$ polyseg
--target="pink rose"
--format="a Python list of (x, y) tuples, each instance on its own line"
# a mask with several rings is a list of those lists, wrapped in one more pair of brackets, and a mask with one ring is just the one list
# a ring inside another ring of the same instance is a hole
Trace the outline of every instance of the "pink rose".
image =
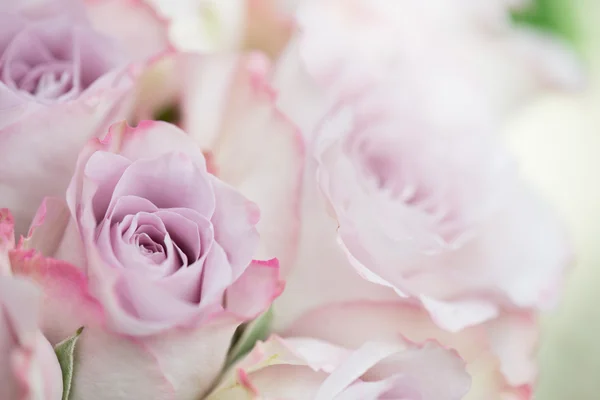
[(270, 63), (265, 57), (258, 54), (241, 55), (205, 55), (177, 53), (158, 58), (145, 69), (138, 82), (138, 96), (129, 117), (130, 123), (153, 118), (170, 110), (171, 119), (187, 132), (206, 156), (208, 171), (237, 189), (261, 209), (261, 218), (257, 225), (261, 240), (256, 257), (263, 259), (277, 258), (286, 273), (295, 258), (300, 228), (300, 203), (304, 161), (304, 144), (300, 132), (275, 105), (278, 96), (269, 83)]
[(400, 301), (359, 301), (332, 304), (310, 311), (297, 320), (281, 334), (285, 337), (310, 337), (316, 340), (334, 343), (345, 348), (356, 348), (367, 341), (389, 342), (395, 340), (401, 335), (408, 342), (434, 341), (444, 348), (451, 348), (456, 350), (466, 364), (466, 370), (472, 379), (470, 390), (461, 400), (530, 400), (532, 392), (532, 387), (536, 377), (536, 364), (533, 356), (537, 341), (537, 322), (534, 317), (526, 314), (505, 314), (493, 321), (474, 327), (469, 327), (458, 333), (450, 333), (439, 328), (432, 322), (427, 313), (418, 305)]
[(61, 370), (53, 348), (38, 329), (37, 322), (40, 294), (36, 287), (25, 279), (2, 277), (0, 279), (0, 346), (2, 357), (0, 361), (0, 397), (4, 399), (19, 399), (60, 400), (62, 396), (62, 381)]
[[(142, 2), (109, 0), (72, 1), (65, 0), (3, 2), (0, 7), (0, 59), (0, 157), (3, 161), (0, 167), (0, 206), (10, 208), (15, 215), (17, 233), (24, 233), (44, 195), (58, 195), (64, 192), (72, 173), (78, 152), (89, 138), (102, 134), (115, 118), (119, 118), (126, 94), (131, 88), (133, 70), (127, 64), (168, 48), (162, 23)], [(125, 22), (144, 26), (143, 33), (137, 33), (139, 46), (133, 46), (132, 30)], [(93, 29), (100, 24), (101, 30)], [(108, 32), (112, 37), (102, 35)]]
[(431, 341), (420, 344), (411, 343), (398, 335), (387, 340), (368, 339), (355, 347), (343, 347), (336, 337), (332, 342), (309, 336), (282, 338), (274, 336), (265, 342), (258, 342), (252, 352), (231, 369), (207, 400), (252, 398), (273, 399), (356, 400), (360, 399), (379, 400), (389, 399), (424, 400), (460, 400), (469, 391), (470, 378), (465, 371), (464, 363), (455, 352), (445, 349)]
[(60, 400), (62, 396), (62, 376), (59, 363), (52, 347), (40, 331), (38, 327), (38, 320), (41, 296), (39, 290), (30, 282), (22, 278), (12, 278), (7, 254), (14, 248), (13, 221), (11, 214), (5, 209), (0, 209), (0, 355), (0, 399), (19, 399)]
[(384, 80), (391, 76), (403, 76), (407, 82), (423, 82), (428, 85), (433, 80), (449, 94), (460, 84), (479, 94), (479, 102), (488, 105), (495, 114), (503, 115), (542, 90), (566, 90), (581, 89), (585, 80), (584, 73), (573, 50), (559, 39), (545, 33), (512, 23), (510, 16), (511, 10), (522, 5), (523, 1), (504, 1), (442, 0), (423, 2), (417, 1), (391, 2), (384, 0), (325, 0), (302, 2), (297, 11), (298, 30), (295, 36), (279, 60), (275, 83), (281, 94), (280, 106), (303, 130), (309, 139), (313, 139), (314, 127), (328, 104), (321, 99), (323, 93), (337, 101), (351, 90)]
[[(389, 86), (354, 96), (333, 110), (317, 135), (315, 153), (318, 163), (316, 174), (319, 186), (326, 198), (335, 218), (338, 240), (350, 263), (366, 280), (391, 288), (400, 296), (419, 299), (440, 326), (453, 331), (494, 318), (504, 309), (525, 309), (544, 308), (554, 305), (558, 286), (570, 257), (570, 251), (560, 226), (551, 212), (518, 179), (510, 158), (496, 142), (493, 127), (474, 99), (466, 95), (457, 97), (450, 110), (436, 108), (436, 87), (430, 93), (412, 91), (410, 85), (404, 85), (402, 93), (392, 91), (392, 81)], [(297, 267), (306, 271), (296, 277), (304, 282), (317, 272), (306, 262)], [(325, 263), (332, 272), (348, 267), (336, 259)], [(346, 290), (344, 298), (368, 297), (366, 292)], [(322, 301), (331, 294), (324, 292)]]
[[(52, 343), (61, 340), (80, 326), (86, 326), (80, 340), (73, 398), (150, 399), (196, 399), (211, 386), (223, 365), (235, 329), (242, 323), (265, 311), (283, 289), (276, 260), (269, 262), (252, 261), (259, 239), (255, 226), (260, 217), (257, 207), (231, 187), (207, 172), (204, 157), (189, 135), (174, 126), (163, 122), (143, 121), (134, 129), (123, 123), (113, 125), (103, 141), (92, 140), (81, 153), (66, 197), (67, 209), (60, 199), (47, 198), (35, 219), (30, 235), (22, 244), (22, 249), (11, 253), (13, 269), (38, 281), (47, 294), (42, 329)], [(32, 255), (30, 248), (41, 251), (44, 255)], [(115, 379), (115, 370), (128, 379)]]

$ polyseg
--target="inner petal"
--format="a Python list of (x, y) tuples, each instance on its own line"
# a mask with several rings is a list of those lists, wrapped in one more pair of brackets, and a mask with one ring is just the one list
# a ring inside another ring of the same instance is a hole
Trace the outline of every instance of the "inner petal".
[(141, 254), (147, 258), (151, 261), (156, 264), (160, 264), (165, 261), (166, 257), (166, 253), (164, 249), (164, 244), (157, 242), (153, 239), (146, 233), (136, 233), (134, 242)]
[(73, 74), (72, 67), (69, 62), (54, 62), (35, 66), (29, 70), (19, 83), (20, 89), (34, 95), (38, 98), (50, 99), (59, 97), (69, 93), (73, 88)]
[(113, 200), (123, 196), (134, 196), (146, 199), (159, 208), (163, 209), (177, 207), (188, 208), (196, 211), (209, 219), (213, 215), (215, 208), (215, 198), (214, 191), (207, 173), (186, 155), (178, 153), (171, 153), (153, 159), (137, 160), (126, 169), (116, 185), (112, 195)]
[(123, 268), (136, 271), (152, 279), (160, 279), (167, 273), (166, 269), (172, 265), (179, 265), (179, 260), (172, 245), (167, 239), (168, 235), (165, 226), (159, 218), (150, 213), (140, 213), (125, 216), (121, 222), (113, 223), (110, 228), (110, 239), (111, 247), (115, 257)]

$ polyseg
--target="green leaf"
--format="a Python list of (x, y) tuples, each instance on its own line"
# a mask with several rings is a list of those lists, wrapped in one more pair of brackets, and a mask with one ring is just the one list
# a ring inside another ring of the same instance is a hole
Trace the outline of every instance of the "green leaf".
[(63, 380), (63, 393), (62, 400), (69, 400), (74, 372), (74, 361), (75, 357), (74, 355), (77, 342), (84, 328), (82, 327), (76, 331), (75, 335), (72, 336), (57, 344), (54, 349), (61, 367)]
[(551, 32), (564, 38), (571, 41), (576, 41), (577, 37), (576, 20), (574, 13), (574, 7), (571, 0), (534, 0), (529, 8), (513, 13), (512, 18), (515, 23), (533, 26), (539, 29)]
[(178, 124), (181, 120), (180, 110), (178, 104), (174, 104), (166, 107), (158, 111), (154, 116), (155, 120), (168, 122), (174, 124)]
[(250, 352), (257, 341), (266, 339), (268, 337), (274, 316), (271, 308), (251, 322), (240, 327), (234, 336), (230, 350), (227, 358), (226, 367), (227, 368), (234, 363)]

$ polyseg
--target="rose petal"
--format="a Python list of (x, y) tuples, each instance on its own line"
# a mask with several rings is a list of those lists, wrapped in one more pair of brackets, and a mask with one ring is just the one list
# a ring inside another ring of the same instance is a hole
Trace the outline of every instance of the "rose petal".
[(217, 179), (212, 179), (212, 184), (214, 189), (216, 208), (212, 218), (215, 234), (215, 239), (224, 250), (232, 270), (233, 279), (238, 278), (246, 269), (255, 254), (259, 241), (259, 236), (256, 225), (259, 217), (259, 211), (256, 206), (235, 189)]
[[(533, 358), (530, 336), (523, 336), (519, 333), (519, 341), (506, 330), (499, 329), (495, 338), (493, 334), (495, 322), (467, 328), (459, 333), (450, 333), (439, 328), (430, 318), (427, 312), (417, 305), (409, 302), (372, 302), (365, 301), (333, 304), (310, 311), (300, 318), (285, 332), (285, 336), (308, 336), (348, 348), (355, 348), (368, 340), (380, 340), (385, 341), (396, 340), (399, 333), (410, 340), (418, 342), (433, 339), (445, 346), (456, 349), (467, 364), (467, 372), (473, 377), (471, 389), (464, 400), (477, 400), (486, 399), (501, 400), (505, 394), (513, 393), (516, 388), (511, 388), (501, 368), (512, 368), (516, 379), (531, 378), (531, 362)], [(498, 320), (499, 326), (510, 326), (501, 322), (504, 315)], [(509, 315), (508, 324), (513, 321)], [(519, 316), (514, 321), (522, 321)]]
[(7, 398), (24, 397), (32, 396), (52, 400), (60, 400), (62, 393), (62, 380), (61, 371), (58, 361), (51, 345), (38, 330), (38, 322), (41, 294), (37, 287), (26, 279), (0, 277), (0, 300), (3, 323), (0, 329), (0, 345), (5, 356), (0, 364), (1, 375), (0, 382), (0, 395)]
[[(272, 336), (265, 342), (258, 342), (250, 353), (225, 375), (220, 384), (207, 398), (207, 400), (226, 399), (254, 398), (258, 396), (269, 398), (284, 398), (294, 400), (302, 400), (310, 398), (314, 398), (320, 386), (327, 376), (325, 371), (333, 369), (349, 352), (345, 349), (334, 346), (327, 343), (309, 339), (298, 342), (284, 340), (276, 336)], [(315, 354), (323, 361), (317, 363), (314, 359)]]
[[(188, 55), (177, 60), (179, 71), (185, 77), (181, 108), (184, 113), (183, 124), (185, 129), (204, 149), (212, 154), (216, 176), (233, 186), (258, 205), (262, 215), (257, 227), (261, 235), (261, 251), (254, 257), (263, 258), (277, 257), (286, 270), (294, 257), (299, 226), (298, 215), (299, 201), (304, 152), (302, 140), (296, 128), (275, 107), (275, 96), (267, 81), (268, 61), (256, 55), (241, 58), (221, 56), (203, 57)], [(274, 151), (265, 151), (265, 143), (270, 145)]]
[(84, 3), (89, 17), (96, 30), (116, 39), (130, 57), (138, 60), (147, 58), (168, 50), (172, 48), (168, 38), (168, 23), (156, 13), (152, 7), (143, 0), (85, 0)]
[(285, 284), (280, 278), (279, 264), (276, 259), (264, 262), (255, 261), (248, 267), (242, 276), (235, 281), (227, 290), (226, 297), (226, 309), (234, 314), (252, 318), (267, 310), (270, 305), (283, 291)]
[(89, 295), (88, 285), (84, 273), (79, 269), (65, 262), (47, 258), (30, 250), (13, 250), (10, 255), (11, 263), (13, 267), (14, 274), (18, 276), (24, 276), (38, 284), (43, 293), (41, 329), (52, 344), (56, 344), (72, 334), (83, 325), (89, 326), (101, 324), (104, 318), (102, 310), (97, 301)]
[(185, 154), (172, 153), (155, 159), (139, 160), (132, 163), (123, 173), (115, 187), (112, 195), (111, 204), (123, 196), (134, 196), (149, 200), (159, 209), (176, 207), (189, 208), (208, 218), (212, 217), (215, 207), (214, 195), (207, 175), (202, 168), (197, 168), (193, 161)]
[(0, 209), (0, 276), (5, 276), (11, 274), (11, 269), (9, 259), (9, 250), (13, 249), (15, 244), (14, 233), (14, 220), (11, 213), (8, 209)]

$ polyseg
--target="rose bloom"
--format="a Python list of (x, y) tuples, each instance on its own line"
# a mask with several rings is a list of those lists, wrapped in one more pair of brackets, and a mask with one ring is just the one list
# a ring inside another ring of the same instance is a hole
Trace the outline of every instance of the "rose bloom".
[[(16, 2), (3, 2), (0, 6), (0, 59), (0, 157), (3, 161), (0, 167), (0, 206), (10, 208), (15, 215), (17, 234), (25, 233), (44, 195), (59, 195), (66, 189), (78, 152), (89, 138), (103, 134), (114, 119), (119, 117), (126, 95), (132, 88), (134, 68), (127, 65), (169, 48), (164, 24), (147, 5), (138, 1), (102, 0), (79, 1), (61, 0), (20, 0)], [(142, 30), (130, 27), (143, 26)]]
[[(535, 310), (554, 305), (565, 265), (570, 261), (570, 249), (552, 212), (520, 181), (511, 157), (504, 151), (498, 131), (509, 114), (534, 88), (547, 87), (574, 88), (581, 82), (581, 75), (568, 51), (561, 44), (506, 22), (507, 5), (482, 7), (461, 0), (460, 6), (436, 8), (416, 2), (402, 3), (352, 1), (352, 7), (333, 1), (308, 2), (299, 9), (300, 31), (280, 61), (274, 79), (280, 91), (280, 105), (302, 127), (314, 162), (307, 167), (303, 216), (304, 226), (300, 256), (281, 305), (281, 327), (304, 310), (328, 301), (362, 298), (387, 299), (398, 295), (419, 300), (441, 327), (453, 331), (497, 317), (503, 310)], [(481, 26), (488, 26), (505, 51), (498, 63), (479, 59), (480, 49), (493, 38)], [(517, 54), (525, 47), (538, 50), (538, 57), (524, 59), (506, 54)], [(347, 272), (349, 263), (364, 279), (392, 290), (366, 285)], [(336, 236), (346, 260), (332, 242)], [(325, 199), (326, 215), (315, 186)], [(542, 59), (548, 60), (546, 69), (538, 70)], [(419, 39), (410, 32), (421, 32)]]
[[(557, 285), (570, 258), (570, 252), (561, 227), (552, 214), (519, 180), (510, 159), (490, 133), (488, 121), (476, 117), (457, 121), (458, 112), (450, 114), (452, 119), (444, 119), (444, 115), (422, 114), (411, 101), (418, 101), (417, 97), (393, 99), (383, 93), (355, 101), (347, 108), (342, 107), (333, 113), (317, 139), (317, 180), (337, 219), (339, 242), (354, 267), (365, 279), (393, 288), (399, 295), (419, 298), (442, 328), (454, 330), (495, 317), (501, 308), (543, 308), (555, 304)], [(477, 110), (476, 103), (460, 103), (462, 97), (458, 94), (454, 107)], [(432, 110), (424, 100), (425, 111)]]
[[(532, 362), (538, 328), (536, 313), (555, 304), (571, 252), (562, 228), (552, 211), (520, 179), (511, 156), (504, 150), (499, 131), (508, 118), (529, 96), (550, 88), (571, 89), (581, 84), (581, 74), (568, 50), (548, 37), (507, 24), (505, 7), (500, 14), (466, 1), (474, 8), (428, 9), (429, 3), (353, 2), (355, 8), (341, 7), (342, 2), (329, 1), (303, 6), (298, 20), (302, 29), (279, 61), (274, 85), (280, 90), (280, 105), (302, 129), (310, 143), (303, 202), (303, 226), (299, 256), (282, 297), (275, 303), (276, 331), (285, 337), (299, 334), (286, 329), (301, 315), (315, 313), (328, 303), (364, 300), (405, 304), (417, 310), (418, 319), (407, 312), (391, 313), (374, 322), (363, 322), (374, 329), (345, 347), (356, 346), (363, 339), (385, 336), (385, 318), (404, 322), (393, 330), (419, 341), (432, 336), (463, 354), (474, 380), (472, 399), (530, 398), (536, 370)], [(353, 330), (343, 323), (335, 341), (351, 337)], [(336, 326), (334, 312), (320, 322), (325, 326)], [(499, 51), (489, 61), (479, 55)], [(530, 53), (525, 59), (515, 54)], [(471, 340), (473, 347), (463, 346)]]
[(62, 374), (57, 358), (51, 345), (38, 329), (38, 320), (40, 308), (41, 293), (35, 285), (22, 278), (11, 278), (8, 260), (8, 252), (13, 250), (14, 245), (13, 224), (13, 218), (7, 209), (0, 209), (0, 355), (0, 397), (4, 399), (19, 399), (60, 400), (62, 396)]
[(22, 398), (46, 400), (60, 400), (62, 396), (62, 379), (61, 370), (53, 348), (40, 332), (37, 325), (38, 310), (41, 297), (39, 292), (33, 284), (24, 279), (10, 278), (3, 275), (0, 279), (0, 313), (2, 317), (0, 325), (0, 346), (2, 357), (0, 361), (0, 396), (5, 399), (17, 399)]
[(123, 123), (114, 125), (103, 140), (93, 139), (82, 151), (65, 198), (47, 198), (38, 212), (29, 235), (10, 256), (13, 271), (37, 281), (45, 292), (42, 329), (52, 344), (71, 335), (81, 326), (85, 327), (78, 343), (78, 360), (73, 389), (73, 399), (100, 399), (197, 399), (211, 386), (222, 368), (235, 330), (240, 324), (264, 312), (282, 290), (277, 261), (251, 261), (260, 240), (255, 226), (260, 217), (258, 208), (237, 191), (208, 172), (203, 155), (190, 136), (174, 126), (163, 122), (143, 121), (134, 129)]
[[(535, 29), (512, 24), (510, 14), (515, 8), (528, 6), (529, 1), (487, 1), (455, 0), (390, 2), (385, 0), (301, 0), (294, 15), (297, 27), (289, 44), (278, 59), (278, 71), (275, 78), (275, 86), (281, 93), (279, 105), (303, 130), (309, 140), (313, 138), (316, 125), (331, 104), (347, 94), (350, 90), (386, 80), (390, 76), (403, 75), (408, 82), (436, 79), (439, 85), (448, 86), (447, 92), (451, 93), (455, 80), (471, 87), (496, 114), (504, 116), (541, 91), (581, 89), (585, 80), (582, 69), (573, 50), (559, 39)], [(322, 101), (323, 93), (329, 101)]]
[(398, 336), (385, 341), (372, 341), (368, 338), (357, 347), (346, 348), (338, 345), (337, 336), (332, 343), (313, 337), (311, 332), (310, 337), (293, 337), (284, 339), (274, 336), (265, 342), (259, 342), (250, 353), (230, 370), (221, 383), (206, 399), (211, 400), (240, 399), (307, 399), (322, 400), (337, 399), (341, 400), (362, 399), (382, 400), (386, 399), (453, 400), (463, 399), (470, 387), (470, 378), (464, 368), (464, 363), (455, 352), (445, 349), (433, 342), (417, 344), (405, 340)]

